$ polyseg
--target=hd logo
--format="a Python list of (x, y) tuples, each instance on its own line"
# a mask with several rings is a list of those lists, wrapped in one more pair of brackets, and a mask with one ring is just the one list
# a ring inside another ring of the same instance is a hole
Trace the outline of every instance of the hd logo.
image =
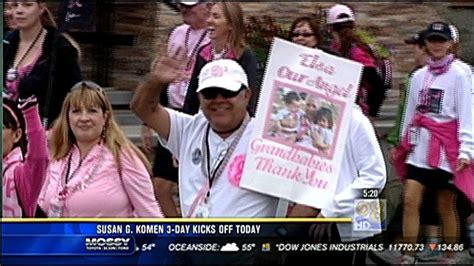
[(89, 251), (133, 251), (133, 241), (130, 240), (133, 238), (127, 237), (86, 237), (85, 242), (86, 250)]
[(359, 199), (354, 202), (355, 206), (353, 224), (353, 231), (374, 231), (378, 232), (385, 229), (385, 218), (386, 204), (385, 200), (369, 199)]

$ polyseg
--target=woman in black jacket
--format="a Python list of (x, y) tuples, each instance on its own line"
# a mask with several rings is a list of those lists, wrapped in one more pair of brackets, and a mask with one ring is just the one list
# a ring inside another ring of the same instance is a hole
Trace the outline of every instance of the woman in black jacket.
[[(59, 114), (66, 95), (74, 84), (83, 79), (81, 73), (78, 61), (79, 51), (76, 43), (68, 36), (57, 31), (48, 9), (43, 1), (14, 3), (14, 16), (17, 29), (9, 34), (4, 41), (4, 91), (10, 99), (17, 101), (20, 92), (25, 92), (33, 90), (39, 101), (40, 113), (45, 126), (49, 127)], [(51, 90), (49, 97), (47, 91)]]

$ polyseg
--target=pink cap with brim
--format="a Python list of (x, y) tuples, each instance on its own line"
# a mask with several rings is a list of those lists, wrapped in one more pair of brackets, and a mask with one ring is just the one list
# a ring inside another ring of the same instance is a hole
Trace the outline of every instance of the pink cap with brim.
[(355, 17), (353, 11), (348, 6), (340, 4), (339, 4), (332, 6), (328, 11), (327, 20), (327, 24), (333, 24), (351, 21), (355, 21)]
[(223, 59), (219, 60), (213, 61), (204, 66), (201, 71), (199, 75), (199, 84), (198, 88), (196, 92), (202, 91), (203, 89), (216, 87), (235, 92), (240, 90), (242, 86), (248, 87), (248, 81), (246, 73), (243, 69), (236, 61), (228, 59)]

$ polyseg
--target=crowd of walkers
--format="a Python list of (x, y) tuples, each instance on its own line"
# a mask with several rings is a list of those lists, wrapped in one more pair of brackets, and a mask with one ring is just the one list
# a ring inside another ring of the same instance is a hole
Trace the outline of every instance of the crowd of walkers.
[[(287, 210), (278, 209), (279, 198), (241, 188), (239, 183), (241, 172), (234, 167), (245, 158), (254, 127), (260, 92), (257, 70), (257, 59), (246, 42), (243, 9), (238, 2), (217, 2), (185, 1), (177, 3), (184, 23), (171, 30), (167, 43), (167, 50), (153, 61), (150, 71), (136, 89), (129, 106), (143, 122), (142, 130), (143, 150), (128, 139), (114, 117), (111, 102), (98, 84), (83, 79), (80, 68), (81, 54), (79, 45), (67, 34), (59, 31), (45, 1), (6, 1), (4, 5), (4, 20), (6, 27), (4, 35), (3, 140), (3, 217), (156, 217), (318, 217), (323, 218), (352, 217), (355, 212), (354, 200), (362, 197), (361, 187), (381, 191), (386, 187), (388, 167), (393, 167), (404, 185), (397, 242), (414, 244), (420, 242), (470, 245), (467, 228), (473, 223), (472, 204), (474, 200), (473, 82), (471, 67), (458, 57), (460, 37), (456, 27), (443, 21), (434, 21), (404, 41), (413, 47), (414, 69), (408, 76), (406, 89), (402, 91), (395, 129), (386, 137), (391, 147), (385, 160), (374, 125), (387, 93), (374, 49), (359, 36), (356, 15), (349, 5), (336, 4), (327, 10), (326, 27), (331, 37), (330, 46), (324, 46), (321, 25), (311, 15), (295, 18), (289, 30), (288, 41), (361, 63), (363, 67), (361, 81), (351, 116), (348, 134), (334, 198), (327, 208), (319, 209), (295, 203)], [(275, 119), (275, 134), (283, 134), (294, 143), (304, 143), (322, 151), (331, 146), (333, 114), (312, 98), (303, 98), (295, 92), (282, 92), (281, 102), (286, 104)], [(339, 243), (369, 243), (380, 231), (357, 232), (350, 224), (322, 223), (299, 229), (308, 232), (308, 241)], [(367, 252), (355, 251), (342, 254), (335, 252), (302, 254), (308, 260), (321, 259), (363, 265), (367, 259)], [(410, 250), (399, 255), (399, 263), (411, 264), (434, 257), (449, 264), (457, 263), (454, 251), (434, 254), (428, 250), (416, 253)], [(232, 257), (232, 263), (252, 263), (255, 256)], [(219, 257), (191, 258), (191, 263), (211, 262)], [(151, 147), (152, 130), (158, 134), (159, 145)], [(294, 264), (302, 258), (286, 256), (286, 264)], [(142, 151), (155, 153), (153, 166)], [(175, 202), (173, 188), (177, 183), (179, 202)], [(282, 130), (289, 127), (297, 129), (294, 135)]]

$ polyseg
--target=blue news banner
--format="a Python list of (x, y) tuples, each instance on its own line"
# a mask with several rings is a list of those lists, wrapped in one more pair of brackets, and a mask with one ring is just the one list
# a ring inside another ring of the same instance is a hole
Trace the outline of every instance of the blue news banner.
[(316, 222), (340, 222), (351, 223), (351, 219), (335, 219), (329, 220), (312, 218), (314, 219), (187, 219), (160, 220), (118, 219), (101, 220), (97, 219), (2, 219), (2, 257), (1, 264), (94, 264), (189, 264), (204, 263), (208, 261), (221, 262), (242, 260), (242, 264), (257, 259), (278, 257), (284, 251), (290, 251), (292, 243), (307, 239), (307, 228)]
[(315, 252), (359, 250), (376, 251), (383, 251), (384, 245), (375, 243), (355, 246), (330, 243), (315, 243), (308, 234), (310, 227), (317, 223), (349, 223), (355, 231), (371, 231), (378, 232), (385, 229), (385, 202), (380, 203), (371, 199), (359, 199), (355, 202), (355, 212), (353, 218), (338, 218), (334, 219), (308, 218), (210, 219), (43, 219), (2, 219), (1, 244), (2, 253), (0, 265), (13, 264), (119, 264), (192, 265), (220, 264), (225, 265), (232, 263), (243, 264), (250, 264), (256, 261), (265, 263), (278, 261), (284, 252)]

